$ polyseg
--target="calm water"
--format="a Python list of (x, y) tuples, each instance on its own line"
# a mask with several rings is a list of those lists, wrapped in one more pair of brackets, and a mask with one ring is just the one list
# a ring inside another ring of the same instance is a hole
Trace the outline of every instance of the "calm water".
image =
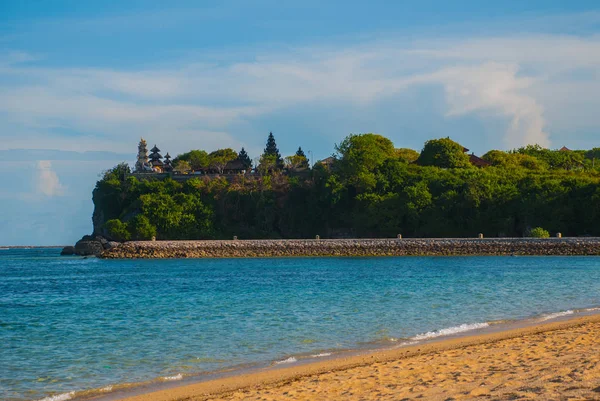
[(124, 382), (137, 382), (217, 370), (246, 363), (266, 363), (296, 357), (412, 338), (420, 334), (449, 327), (508, 319), (521, 319), (574, 309), (600, 306), (600, 257), (456, 257), (252, 259), (191, 260), (140, 260), (122, 261), (58, 257), (58, 250), (2, 250), (0, 256), (0, 400), (29, 400), (77, 390), (100, 388)]

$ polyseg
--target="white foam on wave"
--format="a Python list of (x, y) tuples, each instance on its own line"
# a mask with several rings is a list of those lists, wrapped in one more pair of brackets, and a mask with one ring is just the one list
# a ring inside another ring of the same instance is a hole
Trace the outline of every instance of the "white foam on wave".
[(275, 364), (282, 364), (298, 362), (296, 361), (298, 360), (294, 357), (290, 357), (288, 358), (280, 361), (276, 361)]
[(101, 389), (101, 391), (105, 392), (109, 392), (112, 391), (113, 387), (114, 386), (110, 385), (108, 386), (107, 386)]
[(569, 315), (574, 314), (574, 311), (570, 310), (568, 310), (566, 311), (548, 314), (543, 316), (538, 320), (540, 321), (544, 321), (560, 317)]
[(311, 357), (316, 358), (330, 356), (333, 354), (329, 352), (324, 352), (326, 353), (321, 353), (313, 355), (311, 355)]
[(173, 376), (169, 376), (163, 377), (163, 380), (170, 381), (174, 381), (183, 379), (183, 375), (180, 373), (178, 374)]
[(38, 401), (65, 401), (69, 400), (74, 396), (75, 392), (70, 392), (68, 393), (64, 393), (46, 397)]
[(404, 346), (408, 346), (417, 344), (419, 342), (417, 341), (406, 341), (399, 344), (400, 347)]
[(464, 324), (457, 326), (441, 329), (436, 331), (432, 331), (425, 333), (419, 334), (411, 338), (411, 340), (417, 340), (417, 341), (435, 338), (443, 336), (446, 336), (464, 332), (475, 330), (488, 327), (490, 323), (475, 323), (473, 324)]

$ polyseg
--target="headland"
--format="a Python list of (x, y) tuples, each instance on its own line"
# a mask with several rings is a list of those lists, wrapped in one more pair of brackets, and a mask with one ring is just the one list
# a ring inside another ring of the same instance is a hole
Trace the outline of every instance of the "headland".
[(255, 257), (310, 257), (339, 256), (356, 257), (379, 256), (481, 256), (521, 255), (550, 256), (600, 255), (600, 237), (589, 238), (546, 238), (542, 239), (526, 238), (473, 238), (441, 239), (434, 238), (424, 239), (352, 239), (276, 240), (236, 240), (220, 241), (216, 240), (198, 241), (130, 241), (103, 251), (99, 256), (108, 259), (131, 258), (208, 258)]

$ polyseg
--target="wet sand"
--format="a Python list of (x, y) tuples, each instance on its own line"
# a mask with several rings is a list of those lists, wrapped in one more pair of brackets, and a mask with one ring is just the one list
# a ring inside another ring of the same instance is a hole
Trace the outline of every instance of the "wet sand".
[(303, 365), (262, 371), (183, 386), (127, 398), (128, 401), (216, 400), (460, 400), (470, 399), (511, 400), (523, 399), (546, 400), (600, 400), (600, 314), (499, 332), (444, 340), (432, 343), (316, 362)]

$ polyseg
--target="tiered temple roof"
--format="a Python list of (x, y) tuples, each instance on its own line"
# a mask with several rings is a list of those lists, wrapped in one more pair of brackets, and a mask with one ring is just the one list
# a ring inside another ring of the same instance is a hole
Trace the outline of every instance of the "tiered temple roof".
[(149, 156), (150, 162), (151, 163), (153, 167), (162, 167), (164, 163), (162, 161), (162, 157), (159, 152), (160, 152), (160, 150), (155, 144), (151, 151), (152, 152)]
[(173, 169), (171, 159), (171, 157), (168, 152), (167, 153), (165, 156), (163, 170), (166, 171), (172, 171)]

